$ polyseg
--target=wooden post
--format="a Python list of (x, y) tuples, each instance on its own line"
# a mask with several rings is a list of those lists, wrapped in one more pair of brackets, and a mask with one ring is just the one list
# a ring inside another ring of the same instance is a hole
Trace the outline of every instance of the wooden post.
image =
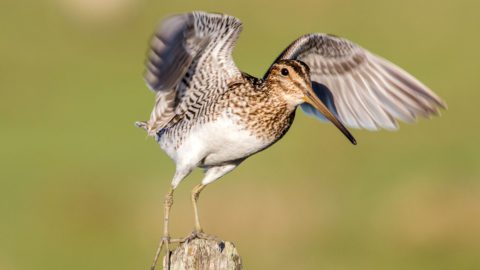
[(168, 267), (167, 256), (164, 256), (163, 261), (163, 269), (166, 270), (239, 270), (243, 269), (241, 259), (233, 243), (227, 241), (208, 239), (201, 239), (197, 238), (192, 240), (181, 243), (176, 249), (172, 251), (170, 258), (170, 267)]

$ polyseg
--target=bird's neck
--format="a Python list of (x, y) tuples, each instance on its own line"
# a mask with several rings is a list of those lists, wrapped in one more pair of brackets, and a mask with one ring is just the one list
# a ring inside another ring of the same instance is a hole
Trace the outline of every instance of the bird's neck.
[(271, 85), (269, 81), (265, 80), (257, 79), (251, 83), (256, 84), (253, 88), (255, 93), (249, 98), (251, 99), (248, 103), (255, 106), (249, 106), (250, 116), (250, 123), (261, 130), (262, 135), (268, 137), (270, 140), (275, 141), (281, 138), (288, 130), (294, 119), (296, 107), (290, 104), (286, 99), (282, 91), (277, 91), (279, 90), (276, 85)]
[(264, 81), (263, 80), (264, 87), (268, 93), (268, 95), (272, 101), (278, 104), (280, 104), (286, 108), (289, 113), (294, 112), (299, 104), (298, 104), (297, 100), (294, 99), (286, 93), (278, 81), (274, 80), (270, 80), (268, 79)]

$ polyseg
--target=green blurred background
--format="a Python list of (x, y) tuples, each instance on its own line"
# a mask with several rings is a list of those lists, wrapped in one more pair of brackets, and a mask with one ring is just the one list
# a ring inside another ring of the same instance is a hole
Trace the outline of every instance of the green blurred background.
[[(480, 126), (478, 107), (480, 80), (479, 0), (445, 1), (312, 1), (184, 1), (84, 0), (19, 1), (3, 0), (0, 5), (0, 270), (45, 269), (148, 269), (162, 229), (162, 202), (174, 171), (174, 165), (152, 140), (133, 125), (134, 121), (148, 119), (155, 98), (144, 85), (142, 78), (144, 56), (151, 33), (160, 19), (169, 14), (199, 9), (233, 14), (243, 21), (244, 29), (234, 54), (238, 67), (254, 75), (261, 76), (279, 52), (300, 35), (310, 32), (327, 32), (346, 37), (402, 66), (435, 90), (450, 106), (442, 117), (401, 127), (399, 132), (352, 131), (360, 144), (354, 147), (331, 125), (321, 123), (300, 113), (287, 136), (271, 148), (247, 160), (237, 169), (206, 189), (200, 201), (201, 217), (206, 231), (236, 243), (247, 269), (480, 269)], [(182, 184), (176, 193), (171, 223), (173, 236), (185, 236), (193, 229), (193, 216), (189, 198), (190, 189), (201, 180), (201, 171), (196, 171)]]

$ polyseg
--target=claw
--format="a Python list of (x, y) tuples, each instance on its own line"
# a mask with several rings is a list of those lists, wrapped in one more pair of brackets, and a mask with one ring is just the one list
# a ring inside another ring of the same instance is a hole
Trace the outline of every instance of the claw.
[(173, 239), (172, 240), (170, 236), (163, 236), (160, 240), (154, 259), (151, 267), (150, 270), (154, 270), (156, 266), (158, 259), (159, 258), (164, 245), (165, 245), (166, 249), (166, 258), (168, 262), (168, 268), (170, 265), (170, 261), (171, 251), (169, 247), (169, 244), (174, 243), (184, 243), (186, 238), (180, 239)]
[(183, 242), (188, 242), (195, 239), (201, 239), (210, 240), (221, 241), (217, 236), (204, 233), (203, 231), (193, 231), (190, 235), (185, 238)]

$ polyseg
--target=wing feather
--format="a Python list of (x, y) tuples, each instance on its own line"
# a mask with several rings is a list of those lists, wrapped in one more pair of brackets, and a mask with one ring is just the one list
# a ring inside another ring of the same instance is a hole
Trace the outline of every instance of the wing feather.
[(191, 12), (170, 17), (164, 20), (152, 38), (146, 64), (145, 80), (148, 87), (156, 93), (156, 102), (149, 121), (136, 123), (148, 131), (150, 135), (154, 135), (168, 124), (172, 124), (173, 119), (182, 119), (184, 114), (200, 110), (199, 105), (206, 97), (226, 91), (229, 81), (241, 75), (234, 62), (231, 54), (236, 41), (242, 29), (242, 24), (237, 18), (222, 14), (214, 14), (202, 12)]
[[(294, 59), (303, 61), (309, 66), (312, 83), (325, 85), (331, 93), (329, 97), (330, 101), (336, 109), (336, 115), (347, 126), (357, 128), (363, 128), (371, 130), (384, 129), (392, 130), (398, 128), (397, 119), (409, 123), (414, 122), (417, 117), (428, 117), (439, 114), (439, 108), (446, 108), (446, 104), (426, 86), (402, 69), (390, 62), (345, 39), (326, 34), (310, 34), (299, 38), (283, 51), (277, 59)], [(307, 104), (302, 104), (301, 108), (308, 114), (312, 114), (321, 119), (326, 119)]]

